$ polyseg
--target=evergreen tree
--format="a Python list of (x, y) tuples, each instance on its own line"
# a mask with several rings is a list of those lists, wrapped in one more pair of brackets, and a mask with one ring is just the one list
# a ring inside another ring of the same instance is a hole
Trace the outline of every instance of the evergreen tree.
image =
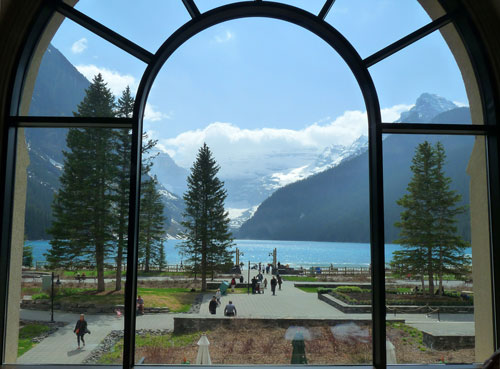
[[(52, 226), (48, 231), (53, 237), (47, 257), (51, 267), (93, 266), (97, 269), (97, 291), (104, 291), (104, 261), (111, 251), (114, 238), (113, 186), (116, 175), (115, 171), (116, 155), (114, 148), (114, 134), (111, 129), (95, 128), (70, 128), (67, 135), (67, 146), (69, 151), (64, 152), (64, 169), (60, 179), (60, 188), (53, 201), (53, 210), (54, 220)], [(114, 97), (99, 74), (94, 78), (74, 116), (91, 117), (114, 117)]]
[(444, 165), (446, 157), (443, 145), (438, 141), (435, 146), (435, 153), (436, 163), (433, 175), (435, 179), (435, 190), (434, 197), (437, 201), (434, 211), (436, 226), (437, 246), (435, 254), (437, 261), (436, 271), (439, 279), (439, 291), (443, 294), (443, 276), (446, 274), (454, 274), (458, 276), (462, 276), (468, 272), (468, 268), (470, 261), (464, 257), (465, 249), (470, 245), (457, 234), (456, 217), (466, 211), (465, 206), (456, 207), (456, 204), (461, 200), (462, 196), (454, 191), (450, 189), (451, 178), (445, 176), (444, 171)]
[[(116, 283), (115, 290), (121, 290), (122, 265), (125, 263), (128, 237), (128, 219), (129, 205), (130, 183), (130, 169), (131, 151), (132, 141), (130, 129), (117, 129), (115, 132), (116, 157), (117, 161), (116, 164), (117, 168), (115, 182), (116, 182), (114, 211), (116, 215), (115, 232), (117, 238), (115, 262), (116, 264)], [(128, 85), (118, 100), (116, 107), (116, 116), (119, 117), (129, 118), (133, 116), (134, 101)]]
[(463, 255), (467, 245), (457, 233), (455, 216), (465, 211), (464, 207), (456, 207), (456, 203), (460, 200), (460, 196), (448, 188), (452, 180), (445, 176), (443, 167), (445, 158), (444, 147), (438, 142), (434, 148), (426, 141), (418, 146), (411, 167), (413, 174), (412, 178), (407, 188), (408, 193), (403, 196), (397, 203), (404, 208), (400, 216), (401, 220), (394, 225), (400, 228), (400, 238), (394, 242), (399, 243), (404, 249), (395, 252), (392, 264), (401, 270), (419, 276), (424, 290), (424, 277), (428, 276), (429, 294), (434, 295), (434, 275), (438, 274), (440, 291), (442, 291), (442, 280), (444, 273), (463, 269), (465, 259)]
[(149, 272), (152, 265), (156, 265), (161, 268), (164, 267), (165, 258), (164, 254), (163, 245), (165, 231), (164, 230), (163, 201), (162, 203), (161, 195), (157, 189), (157, 181), (156, 176), (143, 181), (141, 187), (141, 194), (140, 217), (139, 225), (140, 229), (139, 238), (139, 260), (142, 265), (145, 272)]
[(22, 265), (25, 267), (31, 268), (33, 265), (33, 247), (30, 245), (26, 245), (26, 243), (23, 247), (23, 252)]
[(202, 291), (206, 291), (206, 277), (208, 271), (231, 262), (231, 253), (230, 248), (233, 243), (232, 235), (229, 231), (229, 219), (228, 214), (224, 209), (224, 202), (227, 196), (223, 182), (218, 179), (217, 174), (220, 168), (217, 164), (208, 146), (204, 144), (200, 149), (196, 160), (187, 179), (188, 189), (183, 196), (186, 206), (182, 224), (186, 229), (185, 240), (180, 246), (182, 253), (188, 257), (188, 261), (194, 265), (195, 269), (200, 269), (202, 281)]

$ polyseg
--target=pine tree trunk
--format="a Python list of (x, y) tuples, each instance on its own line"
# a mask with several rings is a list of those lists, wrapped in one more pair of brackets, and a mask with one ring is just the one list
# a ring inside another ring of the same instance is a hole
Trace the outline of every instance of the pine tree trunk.
[(96, 245), (96, 258), (97, 280), (97, 292), (102, 292), (105, 290), (104, 271), (104, 246), (101, 242), (97, 242)]
[(439, 279), (439, 288), (438, 286), (439, 293), (440, 295), (444, 295), (443, 280), (443, 263), (444, 265), (443, 258), (443, 252), (441, 247), (440, 252), (440, 259), (438, 275)]
[(206, 279), (207, 275), (207, 245), (206, 240), (202, 240), (202, 250), (201, 267), (201, 271), (202, 285), (201, 289), (203, 292), (206, 291), (207, 285)]
[(423, 294), (425, 294), (425, 282), (424, 275), (422, 272), (421, 279), (421, 289)]
[(428, 251), (427, 260), (428, 264), (429, 292), (431, 298), (434, 294), (434, 274), (432, 252), (432, 248), (430, 247), (429, 246)]
[(115, 277), (116, 281), (115, 288), (116, 292), (121, 290), (121, 279), (122, 271), (123, 251), (123, 238), (121, 234), (120, 234), (118, 243), (118, 247), (116, 261), (116, 273)]

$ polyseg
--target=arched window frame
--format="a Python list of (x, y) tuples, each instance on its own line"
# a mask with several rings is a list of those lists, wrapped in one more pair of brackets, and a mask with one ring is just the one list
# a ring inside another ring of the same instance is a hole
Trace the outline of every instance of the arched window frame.
[[(13, 76), (10, 87), (11, 99), (10, 114), (6, 117), (8, 144), (3, 148), (8, 162), (3, 177), (9, 179), (3, 197), (0, 267), (0, 326), (5, 329), (7, 304), (9, 247), (11, 238), (17, 129), (23, 127), (88, 127), (131, 128), (133, 133), (129, 232), (127, 268), (127, 281), (125, 295), (125, 328), (124, 367), (130, 367), (134, 365), (135, 313), (135, 300), (137, 285), (137, 252), (142, 122), (147, 97), (157, 74), (170, 55), (188, 39), (209, 27), (228, 20), (249, 17), (268, 17), (290, 22), (309, 30), (321, 38), (340, 54), (356, 77), (364, 98), (368, 116), (369, 148), (370, 223), (373, 299), (373, 365), (378, 368), (386, 367), (385, 348), (385, 301), (382, 139), (382, 134), (427, 134), (478, 135), (486, 137), (489, 196), (491, 255), (493, 265), (500, 265), (500, 234), (491, 231), (500, 228), (500, 173), (498, 138), (498, 110), (484, 49), (471, 20), (461, 2), (452, 0), (439, 0), (446, 13), (428, 24), (366, 58), (362, 59), (353, 47), (336, 29), (324, 20), (335, 0), (327, 0), (318, 15), (284, 4), (259, 0), (233, 3), (202, 13), (198, 9), (194, 0), (182, 0), (192, 19), (168, 38), (155, 54), (151, 53), (80, 12), (61, 0), (47, 2), (42, 5), (27, 37), (24, 48), (19, 57), (17, 73)], [(34, 52), (41, 36), (54, 14), (65, 16), (91, 31), (144, 62), (148, 65), (141, 81), (137, 94), (133, 118), (36, 117), (19, 115), (24, 86)], [(480, 94), (483, 123), (475, 125), (391, 123), (382, 122), (376, 89), (369, 72), (369, 67), (450, 23), (454, 25), (471, 61)], [(493, 319), (495, 348), (499, 348), (500, 334), (500, 293), (494, 293)], [(492, 283), (494, 291), (500, 286), (500, 273), (492, 269)], [(4, 337), (0, 337), (0, 358), (3, 358)]]

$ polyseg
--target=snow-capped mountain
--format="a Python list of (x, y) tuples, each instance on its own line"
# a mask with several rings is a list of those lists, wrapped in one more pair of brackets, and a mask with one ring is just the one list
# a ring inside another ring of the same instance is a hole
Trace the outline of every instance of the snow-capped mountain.
[(436, 94), (424, 93), (417, 98), (415, 106), (411, 108), (408, 112), (403, 112), (400, 117), (395, 123), (400, 123), (404, 122), (409, 123), (429, 123), (434, 117), (443, 112), (457, 108), (458, 106), (452, 102)]
[(287, 171), (274, 173), (267, 178), (266, 188), (273, 190), (275, 190), (286, 185), (306, 178), (310, 176), (321, 172), (338, 165), (345, 160), (359, 155), (368, 149), (368, 138), (366, 135), (362, 135), (350, 145), (346, 146), (340, 145), (333, 145), (326, 147), (313, 163), (300, 167), (291, 169)]

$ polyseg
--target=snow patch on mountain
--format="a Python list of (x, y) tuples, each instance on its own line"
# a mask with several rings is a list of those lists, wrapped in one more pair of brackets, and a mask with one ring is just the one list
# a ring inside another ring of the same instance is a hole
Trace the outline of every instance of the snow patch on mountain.
[(333, 145), (326, 147), (313, 163), (303, 166), (285, 171), (273, 173), (274, 174), (269, 175), (265, 184), (266, 188), (270, 190), (275, 190), (286, 185), (306, 178), (310, 176), (324, 171), (330, 168), (337, 166), (345, 160), (359, 155), (366, 151), (368, 147), (368, 138), (366, 135), (362, 135), (351, 144), (347, 146), (339, 145)]
[(251, 218), (258, 209), (259, 205), (256, 205), (249, 208), (226, 208), (226, 210), (229, 214), (230, 221), (229, 225), (231, 229), (237, 229), (247, 220)]
[(163, 190), (158, 190), (159, 193), (167, 199), (170, 200), (179, 200), (179, 197), (178, 197), (170, 192), (166, 190), (162, 189)]

